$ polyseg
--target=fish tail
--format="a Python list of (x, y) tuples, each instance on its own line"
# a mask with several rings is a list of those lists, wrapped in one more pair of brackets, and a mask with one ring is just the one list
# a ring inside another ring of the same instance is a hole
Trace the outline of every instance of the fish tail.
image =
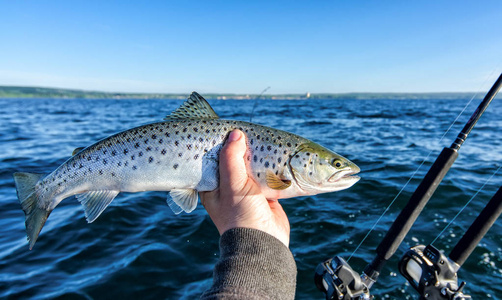
[(18, 198), (21, 204), (21, 206), (25, 214), (25, 222), (30, 251), (32, 249), (37, 239), (40, 232), (52, 210), (44, 209), (43, 200), (36, 192), (36, 183), (45, 175), (30, 173), (18, 172), (13, 174), (15, 182)]

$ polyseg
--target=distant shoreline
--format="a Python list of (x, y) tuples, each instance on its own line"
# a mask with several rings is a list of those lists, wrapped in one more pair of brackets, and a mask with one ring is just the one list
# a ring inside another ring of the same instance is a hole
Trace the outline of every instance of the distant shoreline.
[[(316, 93), (294, 94), (265, 94), (260, 96), (259, 94), (222, 94), (210, 93), (202, 95), (207, 99), (230, 100), (250, 100), (254, 99), (285, 100), (312, 99), (323, 99), (327, 100), (334, 99), (346, 99), (350, 100), (367, 99), (388, 99), (392, 100), (415, 99), (422, 100), (437, 99), (471, 99), (476, 94), (465, 92), (461, 93), (453, 92), (438, 92), (436, 93)], [(6, 86), (0, 86), (0, 98), (46, 98), (69, 99), (186, 99), (189, 95), (189, 91), (185, 94), (173, 93), (119, 93), (66, 89), (38, 87)], [(485, 95), (482, 92), (475, 97), (480, 98)], [(497, 98), (502, 98), (499, 94)]]

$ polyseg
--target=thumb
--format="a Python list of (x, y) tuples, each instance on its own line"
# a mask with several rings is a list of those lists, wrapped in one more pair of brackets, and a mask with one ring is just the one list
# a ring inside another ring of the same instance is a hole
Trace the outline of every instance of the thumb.
[(244, 187), (248, 179), (246, 166), (244, 158), (246, 151), (245, 135), (239, 130), (233, 130), (230, 134), (225, 145), (222, 149), (220, 155), (220, 185), (227, 187), (234, 191), (239, 191)]

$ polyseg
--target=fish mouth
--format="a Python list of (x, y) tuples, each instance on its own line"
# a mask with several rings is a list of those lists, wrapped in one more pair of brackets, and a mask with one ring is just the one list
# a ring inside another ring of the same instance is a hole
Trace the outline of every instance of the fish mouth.
[(352, 181), (357, 182), (360, 178), (360, 176), (354, 175), (360, 173), (360, 169), (359, 168), (355, 169), (342, 170), (333, 174), (328, 180), (329, 181), (327, 182), (334, 183), (342, 181)]

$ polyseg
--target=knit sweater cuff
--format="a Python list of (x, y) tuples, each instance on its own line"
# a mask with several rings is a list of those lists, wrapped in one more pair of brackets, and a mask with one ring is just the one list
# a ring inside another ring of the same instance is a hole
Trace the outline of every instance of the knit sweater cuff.
[(255, 299), (294, 299), (297, 273), (295, 261), (290, 250), (280, 241), (274, 237), (262, 231), (248, 228), (235, 228), (224, 232), (220, 239), (220, 258), (215, 267), (214, 271), (212, 288), (202, 296), (206, 299), (222, 298), (216, 295), (223, 296), (223, 298), (236, 298), (243, 297)]

